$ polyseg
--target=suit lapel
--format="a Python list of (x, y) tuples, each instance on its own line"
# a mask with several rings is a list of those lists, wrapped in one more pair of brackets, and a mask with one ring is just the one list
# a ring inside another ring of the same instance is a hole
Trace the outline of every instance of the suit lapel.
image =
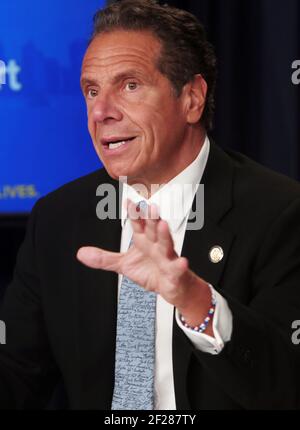
[[(230, 159), (224, 152), (212, 143), (207, 164), (201, 183), (204, 184), (204, 224), (202, 229), (193, 231), (187, 230), (185, 236), (182, 252), (182, 255), (188, 258), (191, 270), (218, 289), (220, 289), (220, 281), (231, 247), (234, 238), (232, 234), (224, 230), (220, 225), (221, 220), (230, 210), (232, 206), (232, 188), (234, 176), (234, 168)], [(178, 409), (190, 409), (187, 392), (189, 388), (186, 386), (188, 366), (192, 352), (192, 347), (187, 338), (174, 319), (173, 326), (173, 355), (175, 386), (177, 405)], [(210, 250), (216, 246), (221, 247), (224, 253), (223, 259), (217, 263), (213, 263), (209, 257)], [(195, 206), (196, 198), (193, 204)]]

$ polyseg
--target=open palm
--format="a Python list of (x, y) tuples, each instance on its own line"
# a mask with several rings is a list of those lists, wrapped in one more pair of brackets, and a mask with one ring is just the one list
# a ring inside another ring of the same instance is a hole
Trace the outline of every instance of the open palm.
[(136, 206), (129, 201), (127, 207), (133, 230), (133, 242), (126, 253), (116, 253), (93, 247), (86, 247), (80, 248), (77, 254), (77, 258), (84, 264), (92, 268), (113, 271), (125, 275), (133, 281), (149, 291), (153, 291), (159, 294), (167, 301), (175, 306), (179, 303), (182, 296), (186, 291), (187, 285), (191, 285), (191, 280), (195, 275), (188, 269), (188, 262), (186, 258), (178, 256), (174, 249), (174, 245), (167, 222), (160, 219), (156, 207), (149, 206), (148, 218), (144, 212), (140, 212), (137, 218)]

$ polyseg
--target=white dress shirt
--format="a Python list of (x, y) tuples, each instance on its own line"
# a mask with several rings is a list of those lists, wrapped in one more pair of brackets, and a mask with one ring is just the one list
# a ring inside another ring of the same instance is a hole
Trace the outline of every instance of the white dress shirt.
[[(120, 251), (124, 252), (128, 249), (132, 234), (132, 227), (127, 215), (124, 205), (126, 197), (136, 203), (144, 200), (149, 204), (156, 204), (159, 209), (160, 217), (168, 222), (173, 240), (176, 253), (181, 254), (188, 218), (195, 194), (202, 177), (208, 158), (210, 146), (209, 140), (207, 137), (196, 159), (185, 169), (151, 196), (149, 200), (145, 200), (134, 188), (125, 183), (123, 184), (122, 207), (122, 231)], [(159, 295), (157, 297), (156, 320), (155, 381), (154, 379), (155, 399), (154, 405), (156, 410), (176, 410), (174, 384), (172, 350), (172, 338), (174, 307)], [(224, 343), (230, 340), (232, 331), (232, 314), (225, 299), (210, 286), (215, 295), (217, 303), (213, 319), (213, 329), (214, 337), (188, 329), (181, 323), (176, 309), (176, 322), (185, 333), (198, 350), (217, 355), (224, 347)], [(119, 292), (121, 287), (122, 275), (119, 275), (118, 282)], [(183, 184), (189, 184), (188, 187), (183, 188)]]

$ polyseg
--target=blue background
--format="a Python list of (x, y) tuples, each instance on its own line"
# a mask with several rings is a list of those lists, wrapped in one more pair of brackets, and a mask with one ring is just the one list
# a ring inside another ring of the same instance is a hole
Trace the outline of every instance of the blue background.
[[(55, 0), (45, 3), (38, 0), (1, 0), (0, 11), (0, 59), (7, 63), (13, 59), (21, 69), (16, 79), (22, 84), (22, 89), (16, 92), (11, 89), (7, 78), (0, 91), (0, 213), (28, 212), (39, 197), (53, 190), (62, 184), (99, 168), (101, 164), (95, 153), (87, 128), (87, 120), (85, 104), (79, 85), (81, 63), (92, 29), (93, 14), (104, 5), (104, 1), (96, 0)], [(33, 186), (38, 193), (33, 197), (17, 191), (16, 186)], [(9, 195), (2, 190), (9, 188)]]

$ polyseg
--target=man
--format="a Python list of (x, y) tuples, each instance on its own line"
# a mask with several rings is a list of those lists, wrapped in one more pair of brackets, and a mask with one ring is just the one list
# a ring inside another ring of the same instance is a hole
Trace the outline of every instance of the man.
[[(300, 278), (300, 184), (264, 169), (240, 154), (222, 151), (206, 137), (211, 125), (215, 76), (215, 58), (201, 26), (193, 16), (183, 11), (158, 5), (153, 1), (125, 0), (108, 7), (96, 15), (94, 33), (83, 61), (81, 83), (87, 106), (89, 131), (96, 150), (105, 168), (69, 184), (40, 200), (32, 211), (25, 240), (19, 252), (13, 283), (9, 286), (0, 316), (7, 326), (7, 345), (2, 345), (0, 352), (0, 407), (19, 408), (44, 407), (58, 380), (62, 377), (70, 407), (74, 409), (280, 409), (298, 407), (298, 349), (291, 341), (293, 321), (300, 318), (299, 282)], [(123, 194), (121, 204), (116, 200), (122, 219), (106, 218), (97, 210), (102, 190), (107, 184)], [(204, 224), (196, 229), (190, 228), (189, 214), (193, 205), (197, 216), (205, 209)], [(199, 182), (205, 186), (204, 207), (198, 206)], [(191, 185), (186, 194), (174, 192), (173, 185), (185, 190), (184, 185)], [(174, 209), (176, 216), (170, 215), (169, 208)]]

